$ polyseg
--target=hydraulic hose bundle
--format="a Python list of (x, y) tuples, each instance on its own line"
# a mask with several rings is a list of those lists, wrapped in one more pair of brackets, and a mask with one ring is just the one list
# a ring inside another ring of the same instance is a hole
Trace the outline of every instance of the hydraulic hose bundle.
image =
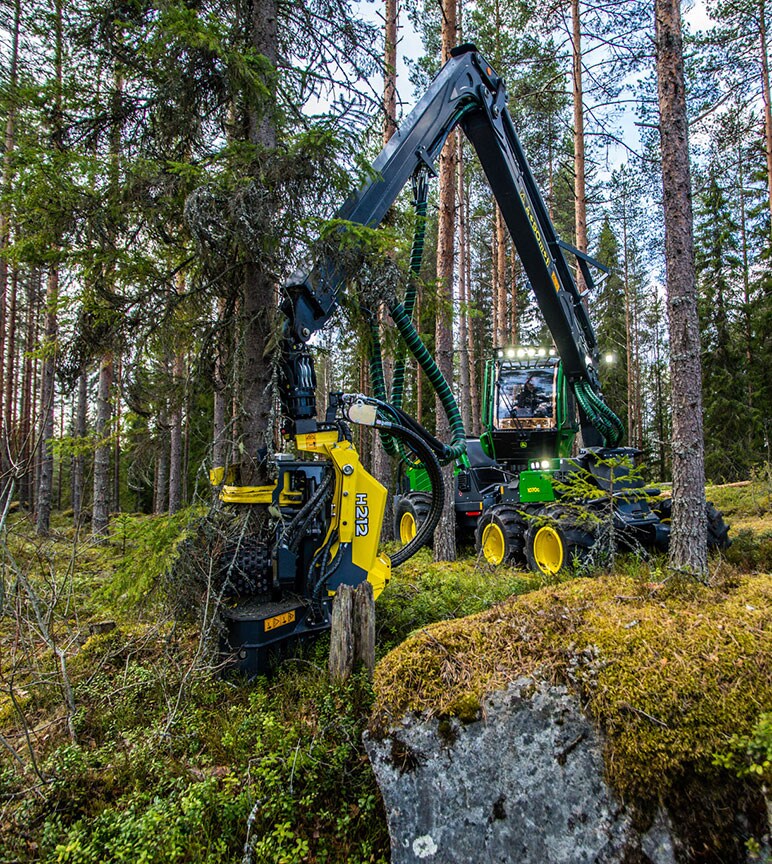
[[(428, 378), (440, 401), (448, 419), (451, 431), (451, 444), (443, 446), (437, 457), (443, 465), (459, 459), (466, 463), (466, 435), (461, 415), (451, 389), (434, 359), (429, 353), (411, 320), (417, 295), (417, 282), (422, 260), (425, 236), (428, 195), (428, 185), (425, 169), (420, 169), (413, 178), (414, 205), (416, 212), (416, 221), (410, 263), (410, 279), (403, 303), (393, 299), (388, 305), (390, 314), (406, 346)], [(377, 321), (371, 325), (371, 346), (370, 367), (371, 383), (375, 397), (383, 404), (387, 400)], [(405, 361), (403, 356), (398, 358), (395, 366), (391, 404), (407, 418), (401, 410), (404, 390), (405, 370)], [(389, 455), (398, 456), (408, 464), (413, 464), (398, 441), (382, 425), (381, 430), (381, 441)]]
[(613, 447), (619, 446), (624, 434), (624, 427), (621, 420), (608, 406), (588, 382), (582, 381), (574, 384), (574, 391), (577, 401), (584, 412), (605, 439), (606, 446)]

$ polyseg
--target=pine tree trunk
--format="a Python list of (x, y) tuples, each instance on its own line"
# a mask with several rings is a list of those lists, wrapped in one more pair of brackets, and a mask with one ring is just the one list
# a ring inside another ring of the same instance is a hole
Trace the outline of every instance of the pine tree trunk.
[(114, 414), (113, 454), (112, 467), (112, 489), (111, 510), (118, 513), (121, 509), (121, 489), (120, 485), (121, 453), (121, 399), (122, 377), (122, 358), (119, 353), (114, 364), (114, 380), (113, 384), (115, 409)]
[(96, 443), (94, 455), (93, 484), (93, 499), (91, 528), (94, 535), (102, 535), (108, 532), (109, 523), (111, 476), (110, 467), (111, 443), (109, 439), (112, 415), (111, 391), (113, 380), (113, 355), (108, 353), (102, 357), (100, 366), (95, 419), (95, 437)]
[[(227, 386), (228, 358), (225, 345), (221, 344), (216, 355), (214, 369), (213, 443), (212, 448), (212, 467), (217, 468), (225, 468), (229, 456), (226, 445), (227, 423), (227, 412), (230, 399)], [(226, 309), (226, 302), (221, 297), (218, 301), (218, 321), (222, 324)]]
[(627, 203), (626, 191), (623, 187), (621, 195), (622, 217), (622, 236), (624, 263), (623, 267), (624, 273), (625, 323), (626, 337), (625, 341), (626, 357), (627, 415), (627, 438), (629, 446), (634, 446), (634, 388), (632, 362), (631, 304), (630, 299), (629, 248), (628, 242)]
[(167, 502), (169, 467), (169, 445), (165, 418), (159, 419), (159, 427), (157, 439), (156, 472), (156, 491), (154, 503), (154, 513), (160, 515), (167, 512)]
[[(574, 131), (575, 215), (576, 247), (587, 253), (587, 224), (585, 179), (586, 181), (583, 93), (580, 0), (571, 0), (572, 34), (572, 45), (573, 49), (572, 66)], [(581, 292), (585, 287), (581, 272), (577, 269), (577, 286)]]
[[(465, 281), (469, 305), (467, 319), (467, 339), (468, 359), (470, 374), (470, 407), (472, 426), (472, 434), (477, 438), (481, 433), (480, 376), (477, 361), (477, 347), (478, 343), (476, 321), (472, 314), (472, 299), (471, 256), (467, 255), (465, 260), (460, 260), (460, 265), (465, 268), (466, 276)], [(465, 199), (465, 212), (469, 214), (469, 197), (467, 192)]]
[(169, 469), (169, 513), (174, 514), (180, 510), (182, 498), (182, 465), (183, 459), (182, 436), (182, 395), (180, 391), (183, 386), (184, 368), (184, 358), (182, 354), (177, 354), (174, 359), (173, 370), (175, 406), (170, 419), (170, 446)]
[(509, 268), (510, 276), (509, 285), (510, 309), (508, 335), (508, 342), (511, 344), (519, 344), (519, 320), (518, 299), (518, 261), (514, 245), (512, 245), (509, 262), (511, 267)]
[[(455, 153), (455, 137), (451, 135), (447, 140), (441, 153), (439, 167), (439, 201), (437, 266), (438, 298), (435, 323), (435, 354), (438, 365), (448, 383), (452, 386), (453, 376), (453, 301), (455, 206), (456, 166)], [(455, 560), (455, 522), (453, 464), (443, 469), (445, 484), (445, 504), (442, 516), (434, 535), (434, 557), (436, 561)], [(442, 47), (442, 62), (449, 60), (451, 48), (455, 46), (457, 13), (456, 0), (443, 0)], [(438, 397), (435, 402), (437, 438), (447, 442), (450, 438), (450, 425), (442, 405)]]
[(396, 69), (397, 65), (398, 15), (399, 11), (398, 0), (385, 0), (385, 15), (384, 80), (384, 145), (388, 142), (397, 129), (397, 73)]
[(508, 343), (507, 324), (507, 292), (506, 236), (504, 220), (500, 209), (497, 204), (495, 208), (496, 216), (496, 263), (498, 292), (497, 297), (497, 316), (498, 328), (496, 338), (496, 345), (504, 345)]
[[(384, 80), (384, 146), (397, 130), (396, 117), (397, 106), (396, 97), (397, 30), (398, 8), (397, 0), (386, 0), (385, 21)], [(377, 436), (374, 436), (373, 459), (373, 475), (386, 489), (390, 491), (393, 468), (392, 459), (381, 444)], [(387, 541), (393, 539), (393, 497), (388, 494), (382, 527), (382, 540)], [(389, 393), (388, 388), (393, 376), (393, 360), (384, 347), (382, 357), (384, 379), (388, 398)], [(385, 305), (381, 304), (378, 313), (378, 329), (381, 333), (388, 325)]]
[(83, 507), (84, 477), (85, 458), (80, 450), (85, 440), (87, 429), (87, 372), (82, 371), (78, 380), (78, 388), (75, 427), (74, 433), (78, 443), (78, 448), (72, 462), (72, 505), (74, 526), (79, 527)]
[(20, 413), (20, 438), (18, 452), (18, 459), (20, 463), (19, 492), (20, 505), (27, 510), (31, 510), (33, 501), (32, 482), (33, 475), (32, 436), (32, 419), (35, 409), (34, 381), (35, 369), (33, 358), (34, 347), (37, 341), (36, 326), (38, 319), (37, 299), (39, 290), (39, 271), (33, 269), (28, 275), (26, 281), (25, 299), (26, 305), (24, 334), (22, 356), (23, 357)]
[[(55, 373), (57, 361), (57, 320), (59, 292), (59, 271), (57, 262), (52, 262), (48, 273), (45, 309), (45, 328), (42, 354), (40, 432), (39, 438), (40, 456), (37, 500), (36, 505), (36, 530), (39, 535), (47, 537), (50, 527), (50, 514), (52, 503), (54, 463), (52, 448), (54, 432), (55, 392)], [(54, 152), (62, 152), (62, 142), (63, 26), (61, 0), (54, 0), (55, 20), (55, 69), (56, 85), (51, 128), (51, 144)], [(52, 244), (54, 250), (59, 247), (61, 239), (57, 236)]]
[(669, 561), (672, 569), (688, 571), (702, 577), (707, 571), (707, 541), (701, 387), (700, 342), (694, 258), (693, 229), (681, 21), (679, 0), (655, 0), (655, 38), (662, 160), (668, 307), (671, 356), (670, 364), (672, 393), (673, 511)]
[[(749, 412), (753, 409), (754, 401), (752, 378), (750, 374), (753, 364), (753, 334), (750, 304), (750, 278), (748, 253), (747, 220), (745, 201), (743, 161), (742, 147), (738, 145), (738, 175), (740, 222), (740, 234), (742, 261), (743, 302), (742, 307), (742, 325), (744, 341), (744, 350), (748, 372), (747, 379), (747, 391), (746, 404)], [(752, 445), (752, 438), (753, 434), (750, 422), (748, 428), (748, 440), (749, 452)]]
[(459, 342), (460, 409), (465, 430), (470, 433), (472, 428), (470, 372), (468, 341), (468, 297), (466, 276), (467, 240), (466, 204), (463, 156), (463, 137), (459, 128), (457, 136), (458, 220), (459, 254), (459, 303), (460, 309), (458, 343)]
[(17, 415), (16, 411), (17, 405), (16, 356), (17, 350), (16, 341), (17, 319), (18, 273), (15, 269), (11, 276), (11, 292), (7, 318), (7, 366), (4, 380), (0, 382), (0, 387), (4, 387), (5, 392), (3, 433), (0, 437), (0, 443), (14, 459), (17, 453), (18, 444)]
[(770, 230), (772, 231), (772, 98), (770, 91), (769, 59), (767, 52), (767, 42), (765, 12), (765, 0), (759, 0), (758, 8), (759, 12), (760, 57), (762, 70), (762, 87), (764, 110), (764, 122), (768, 196), (768, 203), (770, 215)]
[[(10, 337), (6, 337), (9, 327), (8, 302), (8, 263), (5, 252), (9, 244), (10, 232), (10, 209), (8, 204), (4, 203), (11, 192), (13, 179), (12, 162), (15, 144), (16, 96), (21, 8), (20, 0), (15, 0), (11, 38), (11, 47), (8, 70), (8, 85), (9, 97), (2, 166), (2, 203), (0, 203), (0, 418), (9, 418), (11, 395), (5, 387), (6, 376), (5, 361), (7, 350), (9, 358), (9, 367), (12, 362), (11, 356), (14, 349)], [(3, 433), (0, 437), (0, 480), (4, 486), (10, 467), (8, 457), (10, 453), (10, 424), (6, 422)], [(2, 499), (2, 487), (0, 487), (0, 507), (4, 503)]]
[[(276, 288), (272, 274), (260, 259), (246, 262), (242, 298), (244, 362), (242, 381), (241, 406), (245, 458), (242, 462), (242, 482), (246, 485), (259, 485), (268, 481), (266, 456), (273, 448), (273, 433), (271, 422), (273, 405), (272, 368), (267, 356), (267, 347), (275, 331), (276, 321)], [(272, 92), (276, 87), (275, 70), (277, 59), (277, 13), (276, 0), (252, 0), (250, 27), (252, 48), (270, 64), (271, 68), (263, 84)], [(264, 98), (259, 105), (251, 104), (248, 109), (249, 143), (269, 154), (276, 146), (276, 134), (273, 98)], [(264, 214), (263, 219), (270, 225), (271, 214)]]
[(54, 434), (56, 349), (57, 331), (57, 309), (59, 293), (59, 274), (57, 265), (53, 265), (48, 274), (46, 298), (45, 329), (41, 378), (41, 414), (39, 440), (40, 456), (39, 480), (36, 511), (36, 532), (42, 536), (47, 536), (50, 529), (50, 514), (52, 503), (54, 460), (52, 448)]

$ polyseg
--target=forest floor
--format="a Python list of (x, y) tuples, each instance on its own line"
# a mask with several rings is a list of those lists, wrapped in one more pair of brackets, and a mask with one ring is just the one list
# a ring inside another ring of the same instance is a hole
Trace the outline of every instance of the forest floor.
[[(51, 538), (37, 539), (25, 515), (10, 516), (2, 538), (0, 581), (0, 864), (8, 862), (307, 862), (388, 862), (389, 844), (382, 804), (361, 740), (377, 695), (363, 673), (338, 686), (330, 681), (326, 669), (327, 640), (321, 638), (270, 678), (239, 686), (216, 675), (210, 662), (212, 631), (181, 615), (179, 583), (167, 577), (201, 513), (192, 508), (173, 517), (119, 516), (113, 520), (109, 539), (100, 543), (75, 532), (66, 514), (56, 515)], [(469, 551), (452, 564), (434, 564), (426, 549), (397, 571), (376, 607), (379, 658), (429, 624), (481, 613), (517, 594), (536, 608), (559, 590), (564, 599), (592, 591), (592, 580), (566, 576), (548, 585), (530, 573), (512, 568), (487, 568)], [(772, 479), (766, 473), (745, 484), (709, 488), (708, 494), (730, 522), (733, 544), (723, 556), (711, 560), (711, 585), (666, 589), (690, 611), (718, 595), (768, 586), (772, 569)], [(615, 578), (627, 593), (659, 584), (664, 562), (622, 558), (598, 583), (604, 595), (613, 595)], [(725, 740), (716, 758), (727, 769), (746, 770), (735, 743)]]

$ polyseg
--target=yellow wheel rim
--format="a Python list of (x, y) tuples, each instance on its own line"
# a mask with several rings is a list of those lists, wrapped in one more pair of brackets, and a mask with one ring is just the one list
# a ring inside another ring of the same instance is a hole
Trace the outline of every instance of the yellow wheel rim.
[(534, 538), (533, 547), (534, 560), (541, 571), (550, 575), (558, 573), (563, 566), (564, 558), (564, 548), (560, 535), (552, 526), (544, 526), (537, 531)]
[(501, 529), (497, 524), (492, 522), (485, 526), (482, 536), (482, 550), (485, 558), (490, 564), (497, 565), (503, 563), (506, 552), (506, 540)]
[(405, 512), (402, 516), (399, 523), (399, 531), (400, 539), (403, 544), (407, 544), (409, 542), (416, 536), (417, 530), (416, 520), (411, 512)]

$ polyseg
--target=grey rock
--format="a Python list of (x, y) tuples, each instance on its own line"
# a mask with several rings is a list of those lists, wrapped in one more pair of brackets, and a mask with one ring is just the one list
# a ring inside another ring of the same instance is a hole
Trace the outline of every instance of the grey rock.
[(675, 864), (668, 823), (659, 817), (642, 838), (605, 782), (601, 740), (590, 722), (583, 716), (576, 698), (565, 689), (522, 679), (486, 699), (480, 720), (469, 724), (416, 717), (406, 718), (382, 740), (366, 736), (365, 743), (385, 802), (392, 847), (392, 864), (498, 862), (525, 864), (623, 864), (628, 861)]

